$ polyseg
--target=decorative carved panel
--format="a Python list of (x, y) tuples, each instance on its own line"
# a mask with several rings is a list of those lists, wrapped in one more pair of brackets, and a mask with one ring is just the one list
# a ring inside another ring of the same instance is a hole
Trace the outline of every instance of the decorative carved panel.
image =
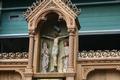
[(16, 72), (12, 71), (0, 71), (0, 80), (22, 80), (22, 78), (20, 74)]
[(11, 53), (0, 53), (0, 59), (28, 59), (28, 52), (21, 52), (23, 53), (19, 52), (15, 52), (17, 53), (9, 52)]
[(83, 51), (79, 53), (78, 54), (78, 60), (86, 60), (84, 59), (89, 60), (102, 59), (104, 59), (109, 60), (110, 58), (110, 60), (115, 59), (116, 59), (120, 60), (120, 51), (116, 50), (103, 50), (105, 51), (99, 50), (95, 51), (91, 50), (89, 51)]

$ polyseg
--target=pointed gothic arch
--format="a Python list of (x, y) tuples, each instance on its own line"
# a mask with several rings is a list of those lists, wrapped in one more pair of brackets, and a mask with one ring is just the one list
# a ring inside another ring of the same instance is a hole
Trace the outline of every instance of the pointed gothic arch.
[[(48, 9), (44, 11), (38, 15), (36, 17), (33, 21), (33, 25), (36, 29), (38, 24), (41, 20), (42, 21), (46, 20), (46, 15), (48, 15), (50, 13), (54, 13), (58, 14), (59, 18), (60, 19), (61, 19), (65, 21), (67, 25), (70, 25), (69, 21), (72, 19), (69, 18), (65, 16), (67, 15), (63, 15), (65, 14), (60, 11), (61, 10), (54, 9), (50, 10), (52, 9), (48, 10)], [(68, 26), (66, 27), (70, 28)]]

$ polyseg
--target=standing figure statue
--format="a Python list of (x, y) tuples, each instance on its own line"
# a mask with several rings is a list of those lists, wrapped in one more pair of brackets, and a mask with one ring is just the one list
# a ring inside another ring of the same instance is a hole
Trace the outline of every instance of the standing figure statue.
[(63, 70), (62, 68), (63, 72), (67, 72), (68, 63), (69, 51), (69, 45), (68, 41), (65, 41), (64, 44), (64, 56), (62, 57), (63, 61)]
[(57, 71), (58, 64), (57, 63), (58, 58), (57, 57), (59, 53), (58, 51), (59, 49), (59, 40), (63, 38), (67, 37), (69, 36), (58, 36), (56, 33), (54, 37), (48, 36), (42, 36), (49, 39), (52, 39), (53, 41), (52, 51), (51, 55), (52, 61), (51, 60), (52, 65), (50, 71), (53, 72)]
[(41, 53), (42, 55), (42, 72), (47, 72), (49, 65), (48, 67), (49, 63), (49, 51), (48, 46), (46, 42), (43, 42)]

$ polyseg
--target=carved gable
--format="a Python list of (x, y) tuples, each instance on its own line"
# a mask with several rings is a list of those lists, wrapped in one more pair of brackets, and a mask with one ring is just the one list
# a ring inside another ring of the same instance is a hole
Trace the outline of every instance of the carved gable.
[(64, 13), (73, 17), (77, 17), (75, 16), (79, 15), (79, 9), (77, 9), (77, 7), (73, 4), (72, 3), (70, 0), (40, 0), (35, 2), (34, 2), (31, 7), (29, 7), (25, 13), (26, 18), (29, 22), (29, 19), (33, 18), (38, 12), (40, 12), (38, 13), (44, 12), (44, 11), (49, 9), (50, 10), (55, 10), (53, 9), (58, 10), (61, 12), (62, 11)]

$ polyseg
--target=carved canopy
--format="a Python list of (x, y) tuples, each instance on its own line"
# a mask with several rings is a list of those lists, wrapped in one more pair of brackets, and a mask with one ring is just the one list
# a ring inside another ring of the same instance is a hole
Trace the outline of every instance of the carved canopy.
[(79, 12), (80, 12), (78, 8), (73, 4), (72, 3), (70, 0), (41, 0), (34, 2), (31, 7), (29, 7), (25, 13), (25, 16), (28, 22), (29, 28), (29, 30), (35, 30), (37, 28), (37, 24), (41, 21), (46, 19), (46, 17), (45, 17), (48, 13), (53, 12), (57, 13), (59, 15), (59, 19), (64, 19), (66, 22), (68, 28), (75, 28), (76, 26), (76, 19), (79, 14)]

